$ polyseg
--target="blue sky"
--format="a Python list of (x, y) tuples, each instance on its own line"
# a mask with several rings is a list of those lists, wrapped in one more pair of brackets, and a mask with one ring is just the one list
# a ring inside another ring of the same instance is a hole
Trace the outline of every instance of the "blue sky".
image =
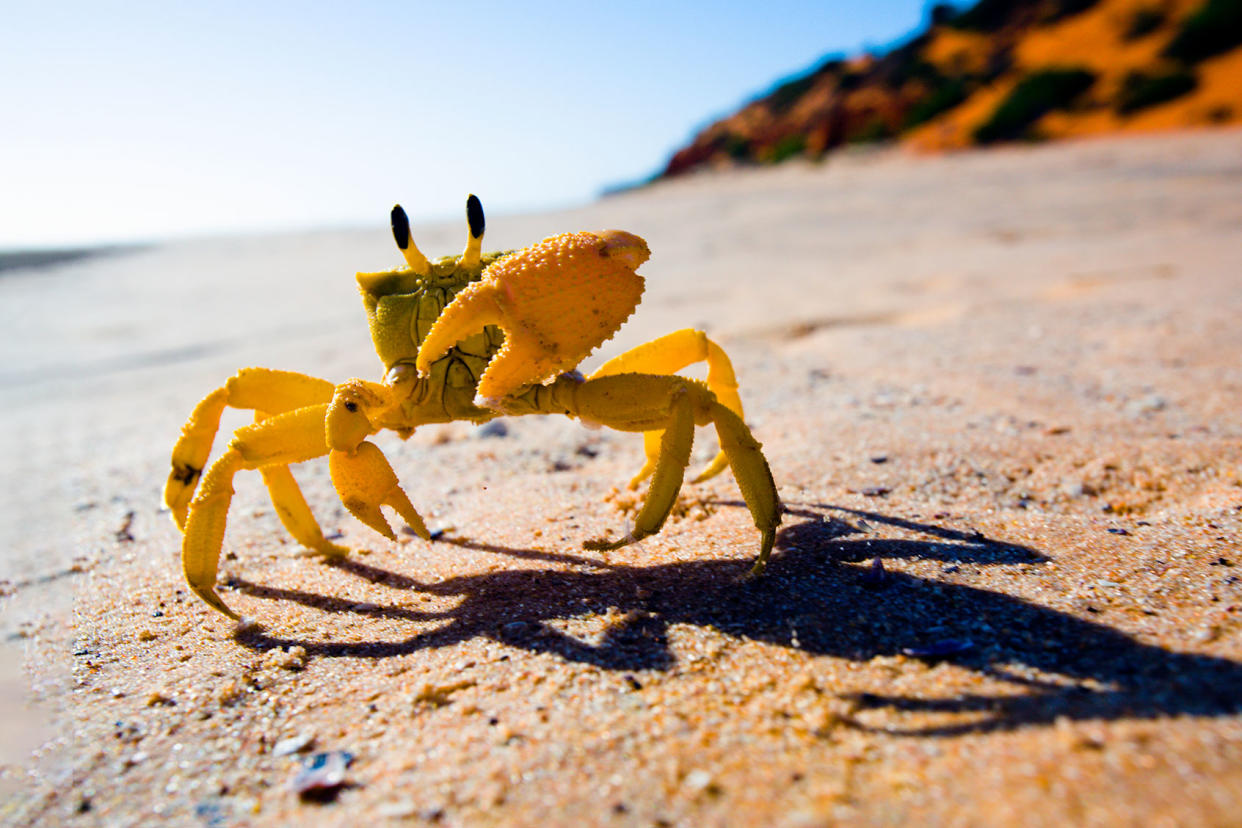
[(428, 3), (142, 2), (18, 1), (7, 6), (0, 32), (0, 248), (155, 239), (200, 234), (361, 225), (385, 220), (391, 203), (401, 200), (415, 219), (458, 215), (466, 192), (478, 192), (492, 212), (547, 208), (588, 201), (607, 185), (649, 176), (702, 125), (829, 53), (883, 46), (915, 30), (926, 12), (921, 0), (725, 3), (631, 2)]

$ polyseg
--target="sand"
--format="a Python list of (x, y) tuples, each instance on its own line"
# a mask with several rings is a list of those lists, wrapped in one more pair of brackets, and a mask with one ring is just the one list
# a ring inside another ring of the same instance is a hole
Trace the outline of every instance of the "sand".
[[(1242, 808), (1242, 258), (1242, 132), (1236, 130), (1016, 148), (923, 159), (885, 151), (665, 183), (557, 214), (489, 217), (488, 248), (515, 247), (563, 230), (620, 226), (650, 241), (646, 303), (588, 364), (687, 324), (707, 329), (733, 356), (750, 422), (769, 459), (787, 509), (767, 575), (743, 579), (759, 540), (729, 474), (687, 490), (661, 534), (612, 553), (584, 552), (583, 541), (622, 530), (634, 504), (622, 486), (642, 461), (638, 438), (554, 418), (507, 420), (504, 433), (453, 423), (379, 441), (440, 540), (386, 542), (350, 518), (333, 498), (322, 462), (296, 471), (322, 523), (357, 553), (334, 567), (300, 556), (277, 522), (255, 475), (239, 476), (221, 575), (223, 598), (257, 623), (240, 630), (188, 594), (178, 572), (178, 534), (159, 502), (169, 451), (193, 403), (237, 368), (257, 363), (340, 379), (378, 375), (351, 273), (397, 262), (379, 205), (374, 229), (181, 242), (6, 273), (0, 278), (5, 436), (4, 560), (3, 819), (8, 824), (132, 825), (445, 824), (450, 825), (1237, 824)], [(289, 787), (312, 754), (349, 752), (344, 785), (310, 802)], [(428, 254), (460, 250), (465, 224), (414, 229)], [(715, 435), (700, 430), (693, 464), (711, 459)]]

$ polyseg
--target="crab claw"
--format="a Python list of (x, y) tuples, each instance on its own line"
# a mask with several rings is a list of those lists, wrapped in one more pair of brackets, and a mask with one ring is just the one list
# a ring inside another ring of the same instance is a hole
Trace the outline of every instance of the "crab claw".
[(637, 306), (645, 280), (634, 271), (651, 255), (644, 239), (624, 231), (610, 230), (597, 233), (581, 232), (555, 236), (498, 261), (485, 269), (480, 280), (464, 288), (437, 318), (420, 347), (416, 363), (419, 374), (427, 375), (432, 364), (460, 341), (492, 324), (504, 329), (505, 343), (480, 377), (476, 392), (484, 405), (576, 367), (594, 348), (611, 338)]
[(329, 467), (333, 484), (347, 509), (362, 522), (390, 540), (397, 537), (379, 509), (382, 504), (395, 509), (420, 538), (430, 539), (430, 535), (423, 521), (399, 485), (397, 477), (379, 448), (372, 443), (365, 441), (353, 452), (334, 450), (329, 453)]

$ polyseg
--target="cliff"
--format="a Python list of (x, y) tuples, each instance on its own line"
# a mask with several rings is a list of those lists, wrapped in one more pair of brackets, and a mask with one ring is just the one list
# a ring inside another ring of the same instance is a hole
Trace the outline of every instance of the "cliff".
[(1141, 132), (1242, 121), (1242, 0), (982, 0), (966, 10), (937, 6), (926, 29), (887, 53), (825, 60), (802, 75), (786, 80), (700, 132), (670, 159), (660, 176), (670, 177), (698, 169), (748, 163), (776, 163), (792, 157), (818, 157), (839, 145), (894, 140), (919, 150), (936, 151), (1012, 140), (1044, 140), (1103, 133)]

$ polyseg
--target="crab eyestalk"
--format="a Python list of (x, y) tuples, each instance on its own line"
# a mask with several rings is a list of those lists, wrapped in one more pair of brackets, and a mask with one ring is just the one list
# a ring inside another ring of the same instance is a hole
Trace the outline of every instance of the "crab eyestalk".
[(411, 238), (408, 217), (401, 205), (397, 204), (391, 210), (391, 225), (394, 238), (398, 247), (401, 251), (410, 270), (420, 275), (427, 275), (430, 271), (429, 262), (413, 242)]
[(480, 261), (482, 240), (485, 228), (484, 215), (480, 200), (472, 194), (468, 196), (466, 207), (469, 232), (467, 244), (459, 260), (460, 267), (468, 269), (477, 267)]

